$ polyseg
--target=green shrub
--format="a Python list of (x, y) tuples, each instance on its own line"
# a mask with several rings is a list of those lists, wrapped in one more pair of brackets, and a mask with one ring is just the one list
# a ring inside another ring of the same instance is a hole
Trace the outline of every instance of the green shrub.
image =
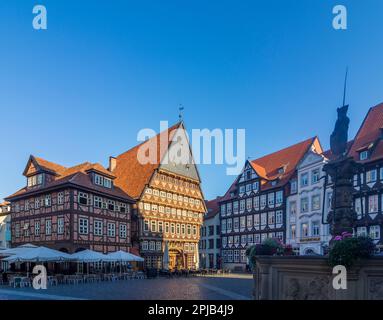
[(330, 266), (342, 265), (349, 269), (357, 261), (361, 259), (365, 259), (370, 258), (373, 254), (375, 249), (375, 245), (371, 239), (367, 237), (348, 237), (341, 240), (333, 241), (330, 247), (328, 261)]

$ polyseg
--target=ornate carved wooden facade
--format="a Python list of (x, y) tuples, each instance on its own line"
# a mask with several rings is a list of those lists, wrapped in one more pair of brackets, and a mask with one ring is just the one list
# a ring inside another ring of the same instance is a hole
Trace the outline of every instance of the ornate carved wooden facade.
[[(117, 176), (116, 185), (120, 186), (127, 193), (137, 200), (138, 227), (137, 225), (140, 254), (145, 257), (147, 267), (160, 268), (166, 267), (166, 261), (169, 257), (168, 268), (197, 268), (199, 256), (198, 252), (199, 232), (206, 209), (200, 185), (201, 181), (196, 167), (193, 161), (190, 148), (185, 133), (183, 124), (179, 123), (158, 135), (148, 140), (145, 144), (135, 147), (116, 158), (113, 173)], [(143, 165), (139, 163), (137, 155), (140, 147), (144, 147), (153, 145), (158, 147), (158, 158), (156, 163)], [(185, 145), (189, 153), (187, 163), (180, 163), (172, 160), (169, 156), (179, 143)], [(166, 134), (165, 139), (160, 134)], [(169, 256), (164, 255), (168, 250)], [(179, 139), (175, 139), (178, 135)]]

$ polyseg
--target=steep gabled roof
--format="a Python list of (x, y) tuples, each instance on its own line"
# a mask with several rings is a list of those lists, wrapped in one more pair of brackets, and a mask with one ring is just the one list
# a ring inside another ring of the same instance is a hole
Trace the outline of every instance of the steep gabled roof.
[[(162, 160), (168, 150), (174, 136), (178, 129), (182, 126), (182, 121), (153, 137), (116, 157), (116, 165), (113, 172), (116, 176), (115, 183), (118, 186), (132, 197), (139, 198), (144, 188), (149, 182), (155, 170), (159, 168)], [(157, 160), (155, 163), (141, 164), (138, 159), (138, 153), (141, 148), (145, 148), (151, 145), (152, 144), (157, 146)], [(167, 134), (170, 139), (161, 139), (161, 134)]]
[(297, 166), (304, 156), (313, 145), (317, 153), (322, 153), (323, 151), (318, 138), (316, 136), (278, 151), (257, 159), (250, 161), (250, 163), (259, 176), (265, 180), (264, 182), (263, 189), (271, 186), (271, 181), (278, 179), (277, 180), (277, 184), (272, 187), (276, 187), (287, 182), (295, 172)]
[(6, 198), (9, 200), (21, 196), (32, 194), (38, 192), (42, 192), (67, 185), (82, 187), (93, 191), (124, 199), (132, 202), (134, 200), (118, 187), (114, 186), (110, 189), (96, 185), (92, 182), (91, 178), (87, 173), (90, 171), (94, 171), (102, 174), (112, 179), (116, 178), (113, 173), (106, 169), (100, 163), (95, 163), (85, 162), (75, 166), (69, 167), (68, 168), (35, 156), (31, 155), (24, 173), (26, 173), (30, 164), (32, 164), (39, 169), (50, 172), (56, 176), (55, 180), (52, 181), (39, 188), (28, 188), (26, 187), (22, 188), (15, 193)]
[(370, 150), (370, 154), (368, 159), (362, 162), (368, 162), (377, 160), (383, 158), (383, 144), (382, 140), (383, 126), (383, 103), (382, 103), (374, 107), (370, 108), (361, 126), (358, 131), (350, 149), (348, 155), (359, 161), (359, 152), (365, 150)]
[(219, 202), (222, 201), (222, 197), (216, 197), (218, 198), (209, 201), (205, 201), (207, 212), (205, 216), (204, 215), (204, 220), (210, 219), (215, 217), (220, 211)]

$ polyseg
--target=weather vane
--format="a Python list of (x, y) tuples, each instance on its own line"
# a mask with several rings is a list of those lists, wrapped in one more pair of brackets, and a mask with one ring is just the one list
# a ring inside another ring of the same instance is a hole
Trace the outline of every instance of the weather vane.
[(181, 103), (179, 106), (179, 120), (182, 121), (183, 120), (183, 116), (182, 112), (184, 109), (183, 105)]

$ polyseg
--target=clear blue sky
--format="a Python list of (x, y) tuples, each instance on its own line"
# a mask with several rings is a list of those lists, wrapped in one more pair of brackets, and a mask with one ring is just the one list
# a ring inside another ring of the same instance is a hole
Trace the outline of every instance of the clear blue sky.
[[(247, 132), (247, 156), (255, 158), (318, 134), (324, 146), (328, 148), (328, 141), (336, 116), (336, 108), (341, 104), (343, 79), (346, 65), (350, 66), (348, 98), (351, 119), (350, 136), (354, 136), (369, 107), (383, 101), (383, 0), (355, 1), (306, 0), (254, 1), (179, 1), (115, 1), (51, 0), (25, 1), (1, 0), (0, 5), (0, 101), (1, 119), (0, 198), (7, 196), (26, 184), (22, 172), (30, 153), (69, 166), (85, 161), (100, 162), (106, 166), (108, 155), (117, 155), (135, 145), (137, 132), (146, 127), (158, 129), (160, 119), (177, 122), (179, 102), (185, 106), (185, 121), (188, 128), (245, 128)], [(225, 174), (226, 166), (200, 166), (206, 199), (223, 194), (234, 178)], [(348, 8), (348, 31), (335, 31), (332, 27), (332, 7), (342, 3)], [(48, 31), (32, 30), (32, 9), (35, 4), (45, 4), (48, 11)]]

